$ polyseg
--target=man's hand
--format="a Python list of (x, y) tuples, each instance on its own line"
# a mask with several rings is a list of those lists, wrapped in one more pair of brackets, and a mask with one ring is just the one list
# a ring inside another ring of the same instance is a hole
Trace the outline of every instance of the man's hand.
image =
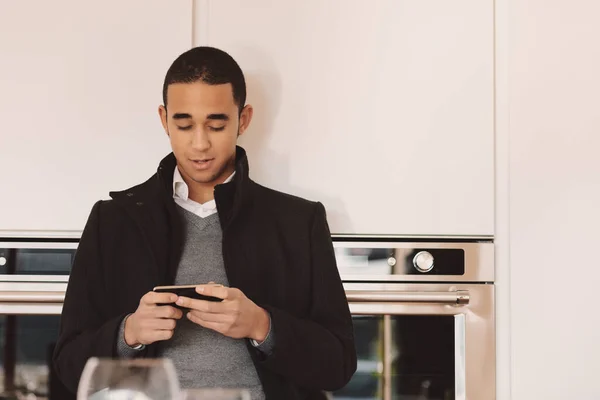
[(136, 311), (128, 317), (125, 322), (124, 337), (125, 341), (128, 345), (133, 347), (140, 344), (148, 345), (158, 341), (162, 341), (170, 339), (176, 326), (176, 320), (182, 318), (182, 311), (174, 307), (165, 305), (161, 306), (156, 304), (166, 304), (173, 303), (179, 298), (175, 294), (165, 293), (148, 292), (142, 298)]
[(200, 294), (222, 298), (223, 302), (214, 302), (192, 299), (182, 296), (177, 300), (177, 304), (190, 309), (187, 318), (196, 324), (215, 331), (232, 338), (246, 338), (253, 339), (260, 343), (264, 341), (269, 331), (270, 318), (267, 312), (249, 299), (238, 289), (208, 284), (210, 285), (199, 285), (195, 290)]

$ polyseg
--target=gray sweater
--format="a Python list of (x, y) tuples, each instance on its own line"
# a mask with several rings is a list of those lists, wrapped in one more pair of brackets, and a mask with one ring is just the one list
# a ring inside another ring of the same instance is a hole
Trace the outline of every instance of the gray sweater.
[[(176, 369), (182, 388), (222, 387), (229, 388), (244, 388), (250, 390), (253, 400), (265, 399), (260, 381), (246, 345), (246, 339), (234, 339), (195, 324), (184, 317), (178, 323), (172, 339), (163, 343), (161, 356), (171, 359)], [(223, 263), (222, 252), (222, 235), (218, 214), (202, 218), (188, 211), (178, 207), (184, 223), (186, 238), (179, 267), (176, 275), (175, 284), (179, 285), (207, 283), (211, 281), (228, 286), (228, 282)], [(117, 347), (120, 357), (134, 357), (141, 352), (130, 347), (124, 342), (123, 335), (124, 322), (122, 324)], [(274, 337), (270, 332), (267, 339), (257, 347), (268, 355), (274, 346)]]

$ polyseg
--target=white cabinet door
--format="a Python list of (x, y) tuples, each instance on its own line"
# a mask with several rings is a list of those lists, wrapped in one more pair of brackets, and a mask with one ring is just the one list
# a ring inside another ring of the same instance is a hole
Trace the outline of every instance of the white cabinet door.
[(600, 145), (600, 119), (598, 94), (600, 90), (599, 2), (550, 2), (542, 0), (521, 1), (511, 0), (508, 5), (511, 12), (509, 32), (511, 38), (509, 58), (510, 172), (510, 292), (511, 372), (511, 400), (525, 400), (600, 399), (597, 361), (600, 357), (600, 315), (597, 296), (600, 279), (600, 262), (596, 253), (600, 236), (600, 162), (598, 156)]
[(169, 141), (162, 131), (157, 112), (165, 74), (171, 62), (192, 44), (192, 13), (191, 0), (172, 1), (150, 0), (113, 0), (91, 1), (69, 0), (0, 1), (0, 115), (3, 121), (0, 142), (0, 230), (82, 230), (94, 200), (108, 197), (108, 191), (123, 189), (147, 179), (156, 169), (159, 160), (170, 151)]
[(240, 142), (249, 150), (251, 175), (258, 181), (274, 188), (324, 202), (333, 232), (367, 234), (430, 234), (493, 235), (494, 182), (493, 115), (493, 0), (308, 0), (304, 1), (234, 0), (205, 1), (197, 9), (196, 42), (223, 48), (237, 59), (247, 75), (250, 102), (256, 107), (253, 125)]

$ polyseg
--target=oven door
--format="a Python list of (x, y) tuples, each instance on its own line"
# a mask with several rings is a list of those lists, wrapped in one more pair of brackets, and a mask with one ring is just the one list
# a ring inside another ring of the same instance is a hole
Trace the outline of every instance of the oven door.
[(67, 282), (78, 243), (71, 240), (67, 241), (55, 241), (49, 242), (41, 240), (26, 242), (2, 241), (0, 238), (0, 281), (56, 282)]
[(67, 284), (60, 282), (0, 282), (0, 399), (35, 399), (66, 400), (75, 398), (56, 377), (51, 361), (54, 348), (58, 335), (61, 310)]
[(493, 284), (392, 284), (344, 283), (353, 318), (358, 364), (356, 373), (345, 388), (329, 394), (332, 399), (415, 400), (483, 400), (494, 399), (495, 388), (495, 366), (494, 300)]

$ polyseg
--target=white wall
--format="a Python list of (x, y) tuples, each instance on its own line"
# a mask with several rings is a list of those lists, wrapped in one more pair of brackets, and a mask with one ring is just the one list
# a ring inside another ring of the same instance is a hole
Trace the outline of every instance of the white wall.
[(342, 0), (287, 2), (229, 0), (197, 1), (194, 13), (191, 1), (115, 0), (87, 3), (74, 0), (0, 2), (0, 45), (5, 62), (0, 64), (1, 88), (0, 109), (4, 118), (4, 134), (0, 136), (0, 180), (7, 191), (0, 199), (0, 234), (11, 235), (10, 231), (80, 231), (94, 200), (143, 181), (154, 172), (158, 160), (170, 150), (156, 113), (163, 76), (172, 59), (191, 46), (192, 37), (203, 39), (195, 42), (225, 48), (240, 62), (248, 77), (249, 99), (256, 109), (253, 125), (240, 142), (250, 151), (252, 177), (270, 187), (325, 203), (332, 232), (350, 234), (491, 236), (494, 230), (493, 161), (493, 0), (429, 0), (423, 3), (411, 0)]
[(511, 400), (511, 327), (510, 256), (509, 213), (510, 209), (509, 155), (509, 56), (510, 0), (495, 0), (495, 121), (496, 125), (495, 134), (495, 229), (494, 240), (495, 248), (496, 340), (496, 395), (498, 400)]
[(195, 44), (215, 46), (229, 51), (245, 71), (249, 88), (249, 101), (255, 108), (254, 121), (241, 141), (249, 152), (251, 176), (266, 186), (325, 203), (332, 232), (345, 234), (408, 235), (494, 235), (494, 154), (493, 59), (494, 29), (492, 0), (373, 0), (306, 0), (302, 1), (238, 0), (204, 0), (197, 3)]
[(170, 151), (169, 142), (161, 127), (157, 112), (158, 105), (162, 103), (161, 93), (164, 76), (172, 60), (190, 47), (192, 39), (192, 0), (165, 1), (159, 0), (107, 0), (87, 2), (76, 0), (33, 0), (29, 1), (0, 1), (0, 115), (2, 119), (0, 141), (0, 231), (57, 230), (66, 231), (82, 229), (93, 204), (97, 199), (107, 198), (109, 190), (121, 190), (147, 179), (156, 169), (159, 160)]
[(509, 4), (509, 123), (510, 267), (512, 400), (599, 399), (598, 364), (600, 357), (600, 314), (595, 293), (600, 279), (600, 261), (596, 253), (600, 237), (600, 90), (600, 2), (592, 0), (511, 0)]

